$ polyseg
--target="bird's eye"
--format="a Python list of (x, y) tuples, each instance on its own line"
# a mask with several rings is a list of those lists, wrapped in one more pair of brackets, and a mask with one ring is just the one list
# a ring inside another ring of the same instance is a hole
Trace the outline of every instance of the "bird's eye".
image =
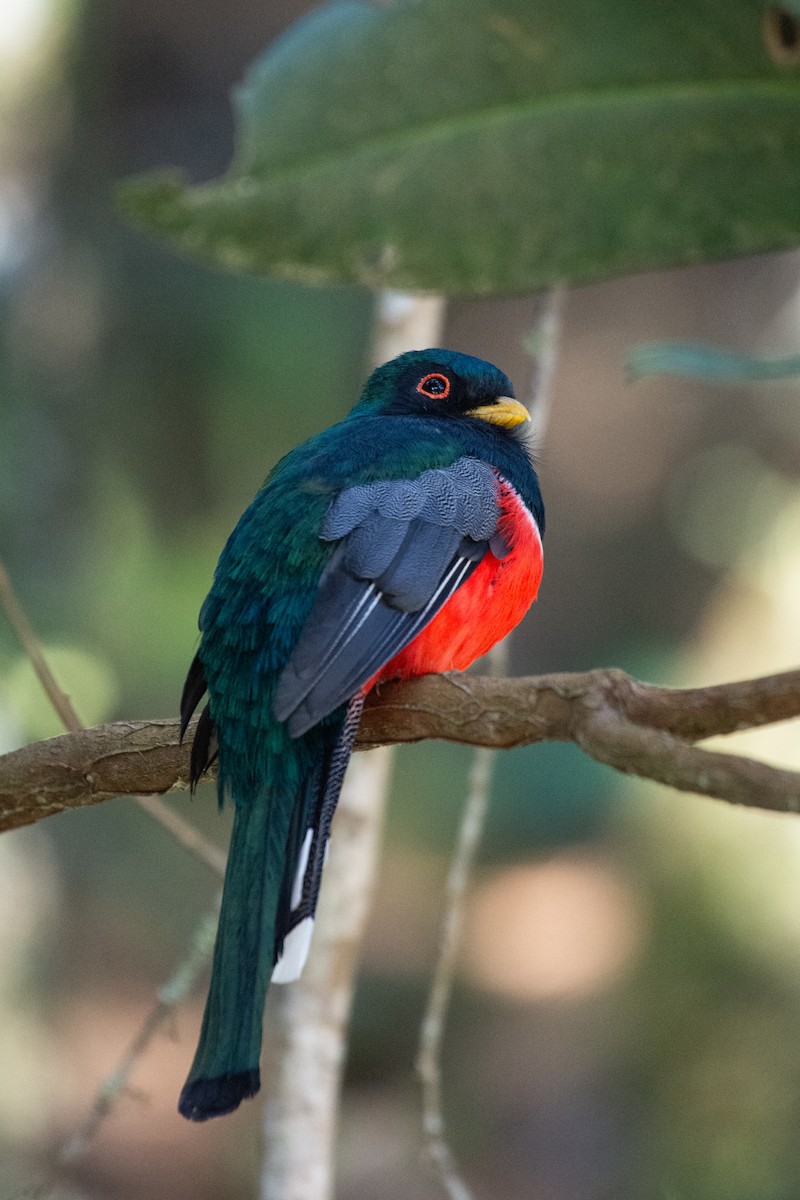
[(449, 394), (451, 386), (450, 380), (444, 374), (432, 373), (423, 377), (417, 385), (416, 390), (421, 394), (428, 397), (438, 399), (446, 398)]

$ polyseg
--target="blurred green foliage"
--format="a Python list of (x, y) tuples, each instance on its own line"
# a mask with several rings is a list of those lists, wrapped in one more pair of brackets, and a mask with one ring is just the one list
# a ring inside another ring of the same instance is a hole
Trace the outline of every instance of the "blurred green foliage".
[(341, 280), (469, 294), (522, 292), (560, 281), (576, 283), (659, 266), (694, 263), (796, 245), (800, 236), (800, 17), (753, 0), (642, 3), (638, 0), (538, 0), (424, 0), (408, 5), (327, 4), (291, 30), (254, 65), (236, 95), (238, 134), (234, 165), (220, 182), (189, 188), (169, 174), (129, 183), (122, 193), (124, 208), (145, 227), (164, 235), (182, 250), (238, 270), (318, 282)]

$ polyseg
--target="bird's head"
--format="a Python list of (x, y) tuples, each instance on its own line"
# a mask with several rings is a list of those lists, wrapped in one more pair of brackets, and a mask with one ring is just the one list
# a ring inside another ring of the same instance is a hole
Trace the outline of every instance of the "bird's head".
[(402, 354), (379, 367), (369, 378), (354, 411), (396, 416), (471, 417), (505, 429), (511, 429), (530, 419), (527, 409), (514, 398), (512, 385), (506, 375), (493, 365), (481, 359), (445, 349), (428, 349)]

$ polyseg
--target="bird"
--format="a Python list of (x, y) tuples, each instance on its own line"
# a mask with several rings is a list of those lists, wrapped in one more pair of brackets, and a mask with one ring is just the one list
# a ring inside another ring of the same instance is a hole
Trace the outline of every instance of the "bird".
[(537, 596), (543, 569), (544, 505), (524, 427), (530, 416), (503, 372), (484, 360), (450, 349), (408, 351), (375, 369), (347, 417), (294, 448), (277, 464), (229, 536), (199, 615), (200, 640), (181, 697), (181, 738), (207, 692), (190, 748), (191, 789), (216, 759), (218, 804), (231, 801), (234, 818), (209, 990), (196, 1055), (177, 1107), (194, 1122), (229, 1113), (259, 1090), (263, 1011), (269, 983), (297, 979), (308, 953), (331, 823), (366, 696), (377, 683), (465, 669), (517, 625)]

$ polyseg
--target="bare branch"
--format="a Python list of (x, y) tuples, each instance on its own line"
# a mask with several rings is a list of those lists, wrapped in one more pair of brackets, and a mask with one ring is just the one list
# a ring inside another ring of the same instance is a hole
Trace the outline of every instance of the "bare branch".
[(600, 712), (576, 732), (576, 742), (593, 758), (626, 773), (648, 778), (682, 791), (696, 792), (736, 804), (777, 811), (800, 812), (800, 774), (770, 766), (745, 757), (702, 749), (662, 731), (646, 728)]
[(81, 730), (29, 746), (0, 757), (0, 831), (25, 825), (62, 811), (128, 794), (219, 876), (224, 876), (226, 855), (195, 828), (152, 796), (138, 792), (164, 793), (175, 787), (188, 786), (188, 751), (178, 747), (178, 723), (174, 721), (119, 723)]
[[(0, 608), (4, 611), (46, 694), (65, 727), (72, 732), (82, 731), (84, 727), (69, 698), (59, 686), (47, 662), (40, 643), (26, 614), (13, 589), (9, 576), (0, 561)], [(201, 833), (168, 807), (154, 795), (132, 793), (131, 797), (153, 819), (172, 834), (175, 839), (218, 874), (224, 877), (227, 856)], [(48, 815), (43, 811), (40, 815)]]
[(447, 1015), (461, 936), (467, 890), (488, 809), (496, 751), (486, 747), (478, 747), (474, 753), (470, 773), (468, 793), (445, 889), (445, 907), (440, 934), (440, 948), (425, 1014), (421, 1025), (416, 1070), (422, 1086), (422, 1121), (427, 1150), (450, 1200), (470, 1200), (471, 1194), (461, 1176), (446, 1137), (442, 1098), (442, 1077), (441, 1054)]
[(632, 723), (670, 733), (691, 742), (800, 716), (800, 670), (707, 688), (671, 689), (639, 682), (616, 668), (571, 674), (555, 674), (509, 680), (457, 675), (431, 676), (383, 689), (365, 710), (358, 743), (411, 742), (432, 737), (462, 743), (503, 748), (543, 741), (575, 741), (573, 724), (585, 722), (590, 712), (608, 709)]
[[(59, 1163), (74, 1161), (85, 1153), (91, 1141), (126, 1089), (131, 1073), (157, 1032), (167, 1021), (177, 1004), (189, 990), (196, 976), (211, 956), (217, 921), (216, 914), (201, 925), (187, 957), (163, 989), (116, 1071), (104, 1081), (81, 1128), (61, 1150)], [(0, 608), (4, 611), (56, 713), (74, 737), (86, 732), (69, 698), (59, 686), (46, 660), (43, 650), (22, 606), (16, 596), (7, 573), (0, 561)], [(184, 846), (218, 873), (225, 876), (226, 855), (154, 795), (133, 795), (133, 799), (154, 819), (171, 833)], [(92, 785), (93, 777), (89, 771), (81, 776), (82, 783)], [(43, 811), (39, 815), (45, 815), (46, 797), (42, 796)]]
[[(461, 937), (468, 887), (486, 820), (497, 751), (480, 745), (474, 752), (469, 777), (469, 786), (445, 887), (445, 901), (439, 937), (439, 950), (425, 1013), (421, 1022), (416, 1068), (422, 1091), (422, 1125), (427, 1149), (449, 1200), (471, 1200), (471, 1193), (460, 1172), (446, 1136), (442, 1096), (442, 1047)], [(492, 679), (505, 676), (508, 666), (509, 638), (494, 647), (489, 656), (489, 666)]]
[(191, 823), (187, 821), (155, 795), (137, 794), (132, 796), (136, 803), (175, 838), (181, 845), (210, 868), (215, 874), (224, 879), (227, 861), (227, 852), (218, 847)]
[[(618, 769), (675, 787), (754, 807), (791, 812), (798, 808), (800, 776), (742, 757), (692, 749), (692, 743), (714, 735), (756, 727), (800, 716), (800, 671), (706, 688), (668, 689), (637, 682), (619, 670), (505, 679), (461, 675), (433, 676), (381, 688), (366, 706), (357, 748), (435, 738), (467, 744), (503, 748), (545, 741), (573, 741), (591, 756)], [(0, 757), (0, 831), (27, 824), (58, 812), (133, 792), (162, 793), (188, 784), (188, 745), (178, 746), (178, 721), (119, 722), (33, 744)]]

